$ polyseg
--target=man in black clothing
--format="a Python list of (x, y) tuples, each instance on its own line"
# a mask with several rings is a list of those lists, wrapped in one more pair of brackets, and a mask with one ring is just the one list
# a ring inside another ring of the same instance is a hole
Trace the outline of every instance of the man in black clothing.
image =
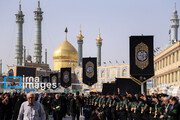
[(120, 100), (119, 102), (119, 106), (117, 110), (117, 118), (119, 118), (121, 120), (127, 120), (127, 114), (126, 107), (128, 106), (125, 106), (129, 103), (128, 102), (126, 94), (121, 95), (120, 93), (120, 89), (118, 87), (118, 96)]
[(4, 96), (1, 92), (0, 94), (0, 120), (3, 120), (4, 118), (4, 104), (3, 104), (5, 100), (4, 101)]
[(71, 92), (68, 96), (67, 101), (67, 113), (70, 117), (70, 105), (71, 101), (73, 98), (73, 94)]
[(63, 117), (65, 117), (67, 112), (67, 100), (65, 96), (65, 93), (62, 93), (60, 96), (61, 104), (62, 102), (62, 108), (61, 106), (62, 110), (61, 108), (62, 112)]
[(72, 118), (72, 120), (75, 120), (75, 117), (77, 117), (77, 120), (79, 120), (80, 113), (80, 109), (81, 105), (80, 104), (80, 100), (79, 96), (74, 97), (71, 101), (70, 106), (70, 110)]
[(132, 110), (132, 114), (133, 120), (141, 120), (141, 116), (140, 118), (141, 114), (141, 111), (140, 106), (141, 102), (139, 98), (139, 95), (137, 94), (136, 93), (133, 97), (133, 103), (132, 101), (133, 105), (131, 109)]
[(19, 113), (20, 108), (22, 103), (25, 101), (26, 101), (23, 97), (23, 95), (19, 95), (21, 96), (18, 96), (17, 101), (15, 104), (13, 112), (13, 120), (17, 120)]
[(53, 114), (54, 120), (62, 120), (62, 116), (63, 117), (61, 108), (62, 106), (61, 100), (59, 98), (59, 94), (57, 94), (56, 93), (55, 98), (52, 102), (52, 103)]
[(180, 120), (180, 102), (179, 104), (176, 97), (172, 97), (171, 99), (170, 97), (170, 102), (172, 105), (169, 112), (168, 113), (169, 117), (170, 115), (171, 120)]
[(10, 95), (9, 94), (5, 94), (4, 96), (5, 100), (3, 104), (4, 104), (4, 110), (3, 108), (4, 112), (4, 120), (11, 120), (12, 116), (12, 109), (13, 105), (12, 107), (12, 102), (10, 98)]
[(111, 113), (110, 115), (111, 111), (111, 107), (110, 107), (112, 103), (111, 99), (112, 99), (110, 95), (106, 95), (106, 99), (105, 108), (104, 110), (105, 116), (107, 120), (111, 120)]
[(117, 95), (114, 94), (112, 97), (111, 113), (112, 119), (112, 120), (116, 120), (117, 118), (116, 106), (117, 104), (120, 100), (117, 96)]
[[(162, 107), (163, 115), (160, 116), (160, 119), (164, 119), (164, 120), (167, 120), (168, 119), (168, 114), (171, 109), (171, 107), (172, 105), (169, 103), (169, 98), (166, 97), (166, 98), (163, 99), (163, 102), (164, 103)], [(170, 117), (170, 116), (169, 117)], [(169, 119), (170, 119), (170, 118)]]
[(43, 106), (46, 116), (46, 119), (48, 119), (48, 115), (51, 107), (50, 103), (50, 99), (47, 94), (46, 92), (42, 98), (42, 102), (41, 102)]

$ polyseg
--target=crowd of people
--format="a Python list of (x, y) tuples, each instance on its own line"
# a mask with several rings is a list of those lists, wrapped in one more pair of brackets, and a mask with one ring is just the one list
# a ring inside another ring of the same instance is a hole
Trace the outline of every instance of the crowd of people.
[(55, 120), (61, 120), (67, 116), (71, 116), (72, 120), (79, 119), (82, 114), (85, 120), (180, 120), (180, 107), (179, 98), (170, 96), (163, 94), (154, 94), (150, 96), (143, 94), (137, 94), (133, 95), (128, 93), (124, 94), (120, 94), (120, 90), (118, 88), (118, 94), (109, 95), (109, 94), (94, 93), (87, 95), (82, 94), (80, 95), (78, 91), (76, 94), (69, 93), (69, 94), (62, 93), (56, 94), (49, 93), (37, 94), (32, 93), (24, 94), (15, 93), (13, 94), (4, 93), (6, 94), (0, 93), (0, 120), (48, 120), (51, 114)]

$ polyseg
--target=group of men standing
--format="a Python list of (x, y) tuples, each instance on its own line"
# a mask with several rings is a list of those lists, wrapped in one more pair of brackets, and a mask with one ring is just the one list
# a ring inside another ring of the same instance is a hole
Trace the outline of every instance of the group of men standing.
[(55, 120), (61, 120), (67, 116), (65, 115), (68, 115), (72, 117), (72, 120), (76, 120), (74, 119), (77, 118), (77, 120), (79, 120), (80, 116), (81, 113), (82, 115), (82, 110), (84, 103), (84, 95), (80, 96), (78, 91), (75, 95), (71, 93), (69, 94), (62, 93), (56, 94), (49, 94), (45, 93), (40, 99), (40, 103), (41, 103), (44, 109), (46, 115), (46, 119), (48, 119), (50, 114), (51, 115), (52, 115), (54, 119)]
[(180, 105), (178, 97), (172, 97), (165, 95), (159, 95), (155, 94), (151, 96), (147, 96), (144, 94), (137, 94), (133, 95), (126, 93), (126, 95), (119, 95), (121, 94), (113, 95), (104, 95), (96, 94), (91, 96), (86, 99), (86, 107), (88, 107), (92, 113), (90, 118), (87, 118), (87, 120), (91, 119), (92, 120), (180, 120)]
[(118, 94), (110, 95), (104, 95), (100, 93), (95, 93), (87, 95), (80, 95), (78, 91), (75, 95), (71, 93), (69, 94), (62, 93), (56, 94), (48, 94), (46, 93), (38, 95), (38, 94), (34, 95), (34, 93), (28, 93), (27, 95), (23, 94), (12, 95), (6, 94), (0, 94), (0, 120), (49, 120), (49, 114), (53, 116), (54, 120), (62, 120), (67, 115), (71, 116), (72, 120), (79, 119), (80, 115), (83, 115), (85, 120), (180, 120), (180, 105), (178, 97), (172, 97), (165, 95), (159, 94), (161, 95), (155, 94), (151, 96), (147, 96), (144, 94), (138, 94), (132, 95), (128, 93), (121, 95), (119, 89)]
[(41, 102), (44, 108), (46, 114), (46, 118), (48, 118), (48, 115), (51, 114), (53, 115), (54, 120), (63, 120), (61, 119), (67, 116), (65, 115), (71, 115), (72, 119), (72, 120), (76, 120), (74, 119), (77, 118), (77, 120), (79, 120), (81, 110), (82, 110), (83, 105), (83, 101), (82, 96), (79, 96), (79, 92), (77, 92), (75, 97), (74, 95), (70, 93), (69, 95), (62, 93), (64, 94), (59, 93), (61, 94), (55, 94), (55, 98), (53, 100), (53, 97), (49, 96), (45, 93), (43, 97), (41, 98)]

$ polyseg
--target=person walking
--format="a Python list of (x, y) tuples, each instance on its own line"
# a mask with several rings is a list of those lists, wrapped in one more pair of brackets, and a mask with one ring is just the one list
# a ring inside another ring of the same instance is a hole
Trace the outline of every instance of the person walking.
[(20, 109), (19, 113), (18, 118), (17, 120), (46, 120), (46, 116), (44, 110), (42, 106), (39, 102), (35, 101), (35, 97), (34, 93), (31, 92), (27, 94), (27, 101), (23, 102), (20, 108)]
[(61, 102), (59, 94), (57, 94), (56, 93), (55, 98), (52, 102), (53, 115), (54, 119), (55, 120), (62, 120), (63, 115), (62, 112), (62, 102)]
[(72, 120), (76, 120), (75, 119), (76, 116), (77, 120), (79, 120), (80, 114), (80, 107), (81, 107), (79, 98), (80, 97), (76, 96), (72, 99), (70, 105), (71, 103), (70, 107), (71, 111), (70, 109), (71, 112)]
[(42, 98), (42, 102), (41, 102), (43, 106), (46, 116), (46, 120), (48, 119), (49, 112), (51, 108), (50, 99), (49, 100), (48, 96), (46, 92)]

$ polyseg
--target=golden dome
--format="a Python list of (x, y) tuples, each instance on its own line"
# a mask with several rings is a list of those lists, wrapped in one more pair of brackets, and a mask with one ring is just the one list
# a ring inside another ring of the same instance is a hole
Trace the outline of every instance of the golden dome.
[(69, 43), (66, 39), (61, 45), (57, 47), (53, 54), (53, 59), (61, 59), (74, 60), (78, 60), (78, 53), (76, 49), (70, 44), (72, 43)]
[(61, 45), (57, 47), (53, 54), (53, 62), (54, 60), (53, 64), (54, 63), (53, 67), (54, 65), (54, 70), (60, 70), (60, 68), (67, 67), (72, 67), (74, 70), (77, 65), (78, 58), (78, 54), (77, 50), (73, 47), (73, 45), (66, 40), (61, 44)]

